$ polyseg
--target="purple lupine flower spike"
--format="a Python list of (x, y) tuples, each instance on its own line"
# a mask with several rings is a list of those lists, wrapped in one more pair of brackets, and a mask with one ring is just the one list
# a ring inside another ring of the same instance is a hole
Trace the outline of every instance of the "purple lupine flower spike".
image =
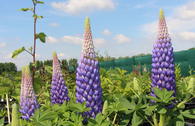
[(77, 102), (84, 103), (82, 102), (86, 102), (86, 107), (90, 107), (92, 109), (89, 111), (84, 113), (84, 116), (89, 117), (93, 117), (94, 119), (96, 115), (102, 111), (102, 91), (100, 79), (99, 69), (99, 65), (98, 61), (95, 56), (94, 46), (93, 44), (89, 18), (87, 17), (85, 20), (85, 27), (84, 40), (82, 52), (80, 62), (79, 60), (77, 69), (76, 78), (76, 96)]
[(34, 114), (35, 110), (36, 109), (40, 106), (39, 105), (36, 98), (34, 90), (33, 91), (32, 79), (30, 71), (29, 66), (27, 66), (23, 68), (22, 71), (21, 89), (20, 96), (20, 111), (22, 115), (22, 118), (28, 120), (29, 120), (30, 117)]
[[(160, 10), (159, 29), (157, 40), (154, 45), (153, 51), (152, 54), (152, 68), (151, 77), (152, 81), (151, 88), (156, 87), (161, 88), (159, 89), (165, 88), (169, 91), (174, 91), (173, 97), (174, 96), (175, 96), (176, 89), (175, 76), (174, 60), (173, 49), (171, 42), (171, 38), (169, 37), (168, 30), (165, 19), (164, 15), (163, 10)], [(155, 96), (154, 92), (152, 90), (151, 95), (154, 96)]]
[(53, 73), (52, 78), (51, 93), (51, 102), (54, 104), (63, 104), (65, 100), (66, 101), (68, 101), (71, 99), (68, 96), (68, 90), (65, 84), (65, 81), (63, 77), (60, 65), (56, 52), (54, 52), (53, 55)]

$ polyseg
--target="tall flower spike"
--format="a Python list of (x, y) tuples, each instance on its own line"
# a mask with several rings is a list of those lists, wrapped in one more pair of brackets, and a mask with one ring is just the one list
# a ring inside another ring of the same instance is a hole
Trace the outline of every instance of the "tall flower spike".
[(82, 53), (80, 61), (79, 60), (77, 69), (76, 78), (76, 96), (77, 102), (84, 103), (82, 102), (86, 102), (86, 107), (90, 107), (92, 109), (89, 111), (84, 113), (84, 116), (89, 117), (93, 117), (94, 119), (97, 114), (98, 113), (102, 111), (102, 91), (100, 79), (99, 68), (99, 64), (97, 59), (95, 59), (95, 54), (94, 47), (92, 39), (92, 35), (90, 27), (90, 22), (88, 16), (85, 20), (85, 27), (84, 40)]
[(56, 52), (54, 52), (53, 55), (53, 73), (52, 78), (51, 93), (51, 102), (54, 104), (63, 104), (64, 101), (68, 101), (71, 99), (68, 96), (68, 90), (65, 84), (65, 83), (62, 73), (60, 65)]
[(34, 114), (35, 108), (36, 110), (39, 106), (33, 89), (31, 73), (30, 72), (29, 66), (27, 66), (23, 68), (22, 71), (21, 89), (20, 98), (20, 111), (22, 115), (22, 118), (28, 120), (29, 120), (29, 118)]
[[(173, 48), (171, 42), (171, 38), (169, 37), (168, 30), (165, 19), (164, 14), (162, 9), (160, 10), (159, 27), (159, 31), (156, 43), (155, 42), (152, 54), (152, 72), (151, 77), (152, 81), (151, 88), (156, 87), (161, 88), (159, 89), (165, 88), (170, 91), (174, 91), (174, 93), (173, 95), (175, 96), (176, 87), (175, 80), (175, 74), (174, 61)], [(156, 95), (154, 93), (152, 89), (151, 95), (154, 96)]]

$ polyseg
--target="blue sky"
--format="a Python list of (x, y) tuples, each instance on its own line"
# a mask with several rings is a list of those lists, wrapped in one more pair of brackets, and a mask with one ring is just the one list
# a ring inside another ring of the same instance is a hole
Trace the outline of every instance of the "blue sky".
[[(39, 15), (44, 15), (43, 19), (38, 21), (37, 26), (38, 32), (45, 32), (47, 35), (47, 42), (44, 44), (38, 41), (37, 52), (37, 59), (42, 60), (51, 59), (53, 50), (57, 52), (60, 59), (65, 58), (79, 58), (81, 50), (84, 27), (83, 26), (84, 20), (86, 16), (90, 17), (95, 49), (102, 55), (108, 55), (116, 57), (123, 56), (131, 56), (142, 53), (150, 53), (152, 49), (152, 45), (156, 39), (158, 15), (160, 7), (164, 10), (167, 21), (167, 23), (175, 51), (184, 50), (195, 46), (195, 0), (49, 0), (45, 0), (45, 4), (38, 6), (37, 10)], [(19, 9), (33, 6), (31, 0), (7, 0), (1, 2), (0, 13), (1, 20), (0, 23), (0, 62), (12, 62), (16, 63), (18, 67), (28, 64), (31, 58), (26, 52), (14, 59), (11, 59), (10, 56), (12, 51), (23, 46), (27, 48), (32, 45), (33, 34), (33, 20), (30, 12), (21, 12), (17, 10)]]

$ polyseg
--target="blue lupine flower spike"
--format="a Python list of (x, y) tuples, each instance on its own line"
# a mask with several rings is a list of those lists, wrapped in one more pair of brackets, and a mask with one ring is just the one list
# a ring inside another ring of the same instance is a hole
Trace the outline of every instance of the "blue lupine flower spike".
[[(151, 76), (152, 82), (151, 87), (157, 87), (160, 89), (165, 88), (169, 91), (174, 91), (173, 97), (174, 95), (175, 97), (176, 90), (175, 75), (174, 60), (173, 49), (171, 41), (171, 38), (169, 37), (168, 30), (165, 19), (164, 14), (162, 8), (160, 11), (159, 26), (159, 30), (157, 40), (154, 45), (153, 51), (152, 54), (152, 72)], [(152, 89), (151, 95), (154, 96), (156, 95), (154, 93)]]
[(94, 119), (96, 115), (102, 111), (102, 91), (100, 79), (99, 68), (99, 64), (97, 59), (96, 59), (93, 42), (92, 37), (92, 35), (90, 25), (90, 21), (88, 17), (85, 20), (85, 27), (84, 40), (83, 47), (82, 51), (81, 58), (78, 63), (77, 71), (76, 76), (76, 96), (77, 102), (84, 103), (82, 102), (86, 102), (86, 107), (92, 108), (91, 109), (91, 110), (87, 112), (84, 113), (84, 116), (89, 117), (93, 117)]
[(26, 120), (29, 120), (32, 115), (34, 114), (35, 110), (36, 109), (40, 106), (39, 105), (37, 101), (37, 98), (36, 98), (34, 90), (33, 91), (32, 79), (30, 71), (29, 66), (27, 66), (23, 68), (22, 71), (21, 89), (20, 96), (20, 111), (22, 115), (22, 118)]
[(65, 84), (65, 81), (63, 77), (59, 61), (56, 53), (54, 51), (53, 56), (53, 72), (52, 77), (51, 92), (51, 102), (54, 104), (63, 104), (65, 100), (66, 101), (68, 101), (71, 99), (68, 96), (68, 90)]

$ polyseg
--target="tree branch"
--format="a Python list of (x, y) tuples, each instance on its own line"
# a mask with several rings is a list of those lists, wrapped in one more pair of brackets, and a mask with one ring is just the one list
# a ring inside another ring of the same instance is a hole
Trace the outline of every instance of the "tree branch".
[(33, 56), (33, 54), (29, 51), (25, 49), (26, 52)]

